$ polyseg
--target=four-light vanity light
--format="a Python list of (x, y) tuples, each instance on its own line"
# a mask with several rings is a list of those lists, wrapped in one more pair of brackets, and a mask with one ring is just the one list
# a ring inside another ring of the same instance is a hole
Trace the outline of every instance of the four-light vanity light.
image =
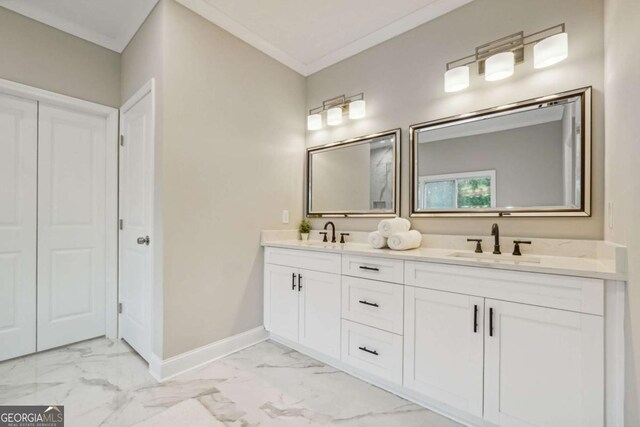
[(567, 58), (568, 54), (568, 37), (564, 23), (526, 36), (522, 31), (493, 41), (489, 43), (476, 47), (474, 54), (450, 62), (446, 65), (445, 80), (445, 92), (455, 92), (465, 89), (469, 86), (470, 65), (477, 63), (479, 74), (484, 74), (486, 81), (497, 81), (510, 77), (514, 72), (515, 65), (524, 61), (525, 47), (533, 44), (534, 68), (538, 69), (553, 65)]
[(366, 113), (366, 104), (364, 98), (364, 93), (360, 93), (355, 95), (349, 96), (342, 95), (323, 101), (323, 105), (310, 110), (307, 119), (307, 130), (316, 130), (321, 129), (323, 125), (322, 120), (322, 113), (326, 111), (326, 120), (328, 125), (333, 126), (341, 124), (344, 112), (348, 111), (349, 120), (359, 119), (365, 117)]

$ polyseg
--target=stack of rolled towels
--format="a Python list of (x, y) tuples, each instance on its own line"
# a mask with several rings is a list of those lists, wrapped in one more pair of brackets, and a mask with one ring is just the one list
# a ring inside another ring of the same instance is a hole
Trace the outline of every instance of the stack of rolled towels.
[(408, 219), (396, 217), (398, 218), (386, 219), (381, 221), (378, 226), (378, 230), (369, 234), (368, 239), (369, 244), (374, 248), (379, 249), (388, 247), (393, 250), (406, 250), (420, 247), (422, 236), (420, 232), (416, 230), (410, 230), (411, 224)]

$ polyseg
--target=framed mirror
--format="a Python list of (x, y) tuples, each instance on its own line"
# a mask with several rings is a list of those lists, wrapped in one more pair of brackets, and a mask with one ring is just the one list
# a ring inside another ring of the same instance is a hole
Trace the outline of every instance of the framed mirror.
[(590, 216), (591, 197), (591, 87), (576, 90), (411, 126), (411, 217), (461, 216)]
[(307, 149), (307, 174), (306, 201), (307, 217), (389, 217), (399, 215), (400, 151), (400, 129), (388, 131)]

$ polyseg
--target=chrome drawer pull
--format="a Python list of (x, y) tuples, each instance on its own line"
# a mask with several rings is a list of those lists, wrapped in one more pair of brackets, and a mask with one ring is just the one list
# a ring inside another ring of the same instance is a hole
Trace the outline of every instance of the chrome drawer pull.
[(365, 347), (359, 347), (358, 346), (359, 350), (378, 356), (378, 352), (374, 350), (370, 350)]
[(375, 267), (361, 266), (358, 267), (363, 270), (374, 271), (379, 272), (379, 268)]
[(379, 307), (380, 306), (376, 303), (371, 303), (365, 300), (360, 300), (359, 303), (366, 305), (375, 307)]

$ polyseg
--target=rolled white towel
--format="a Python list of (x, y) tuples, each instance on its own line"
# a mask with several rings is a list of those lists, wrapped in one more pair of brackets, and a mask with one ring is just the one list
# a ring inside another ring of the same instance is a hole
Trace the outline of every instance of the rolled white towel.
[(412, 230), (410, 231), (396, 233), (391, 236), (387, 239), (387, 243), (390, 248), (394, 250), (405, 250), (417, 248), (421, 245), (422, 236), (420, 232), (416, 230)]
[(388, 238), (393, 234), (397, 233), (406, 232), (410, 230), (411, 224), (408, 219), (397, 217), (392, 219), (387, 219), (380, 221), (378, 226), (378, 230), (383, 237)]
[(368, 241), (371, 246), (376, 249), (381, 249), (386, 247), (387, 245), (387, 238), (383, 237), (378, 230), (373, 232), (371, 232), (368, 236)]

